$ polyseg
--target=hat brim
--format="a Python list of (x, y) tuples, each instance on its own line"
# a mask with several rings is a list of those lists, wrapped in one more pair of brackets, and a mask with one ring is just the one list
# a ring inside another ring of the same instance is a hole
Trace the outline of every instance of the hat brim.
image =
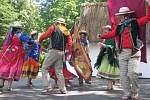
[(36, 35), (37, 34), (38, 36), (38, 33), (31, 33), (31, 35)]
[(131, 11), (127, 12), (122, 12), (114, 14), (116, 15), (116, 16), (128, 14), (135, 13), (135, 11)]
[(89, 33), (82, 31), (81, 32), (80, 30), (79, 35), (83, 34), (87, 35)]
[(32, 32), (29, 34), (34, 35), (38, 34), (37, 35), (40, 33), (38, 32)]
[(68, 24), (60, 21), (57, 21), (57, 23), (60, 23), (66, 25)]
[(14, 26), (16, 25), (10, 27), (14, 28), (21, 29), (24, 27), (17, 25), (19, 26)]

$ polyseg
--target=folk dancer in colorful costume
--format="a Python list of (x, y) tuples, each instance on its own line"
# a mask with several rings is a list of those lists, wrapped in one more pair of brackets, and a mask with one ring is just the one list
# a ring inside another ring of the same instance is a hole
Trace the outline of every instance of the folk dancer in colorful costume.
[[(119, 78), (119, 63), (117, 58), (116, 47), (115, 40), (112, 38), (105, 40), (104, 43), (100, 42), (97, 44), (101, 47), (100, 52), (97, 58), (97, 60), (94, 66), (95, 67), (96, 67), (98, 71), (97, 76), (99, 78), (103, 78), (108, 80), (107, 90), (108, 88), (108, 90), (112, 90), (113, 89), (113, 85), (116, 79), (117, 81)], [(110, 25), (106, 25), (105, 27), (104, 25), (103, 31), (104, 29), (104, 33), (106, 33), (110, 31), (111, 31), (111, 27)]]
[[(119, 60), (120, 74), (121, 84), (123, 89), (124, 95), (122, 98), (123, 100), (127, 100), (130, 98), (134, 99), (138, 99), (139, 88), (137, 82), (137, 67), (140, 60), (141, 54), (140, 56), (141, 51), (140, 51), (143, 46), (143, 44), (141, 38), (141, 34), (140, 27), (144, 25), (150, 21), (150, 6), (148, 6), (148, 11), (147, 15), (138, 19), (132, 16), (135, 15), (135, 11), (131, 11), (128, 7), (122, 7), (120, 8), (118, 13), (114, 14), (120, 19), (120, 23), (116, 26), (114, 26), (114, 28), (112, 31), (105, 34), (99, 36), (103, 39), (107, 39), (115, 37), (119, 38), (118, 39), (117, 44), (119, 52)], [(150, 5), (150, 0), (145, 0), (149, 3), (147, 4)]]
[(83, 84), (83, 79), (84, 79), (86, 83), (91, 84), (90, 80), (91, 80), (92, 73), (92, 69), (91, 62), (88, 52), (89, 52), (88, 45), (89, 44), (87, 38), (87, 32), (83, 30), (79, 32), (78, 33), (78, 29), (79, 29), (77, 25), (75, 23), (74, 30), (74, 34), (72, 34), (73, 42), (73, 53), (72, 57), (71, 62), (77, 72), (77, 73), (79, 77), (79, 85), (82, 86)]
[(26, 52), (26, 56), (24, 64), (22, 70), (22, 78), (28, 77), (28, 81), (27, 84), (30, 88), (32, 85), (32, 79), (36, 79), (39, 71), (40, 63), (39, 59), (40, 53), (41, 52), (43, 51), (43, 48), (38, 44), (36, 40), (38, 40), (38, 32), (36, 31), (32, 31), (31, 34), (31, 38), (36, 42), (33, 44), (24, 44), (24, 45)]
[(31, 44), (34, 43), (31, 38), (30, 38), (24, 34), (22, 32), (22, 25), (18, 23), (13, 24), (15, 25), (10, 26), (10, 28), (7, 36), (6, 37), (5, 41), (2, 47), (2, 49), (0, 53), (0, 85), (1, 91), (4, 85), (4, 81), (7, 80), (8, 82), (8, 91), (12, 92), (12, 82), (15, 81), (19, 81), (22, 71), (22, 67), (24, 62), (25, 56), (25, 51), (23, 47), (23, 43), (27, 43)]
[[(90, 62), (92, 61), (90, 61), (89, 52), (89, 42), (87, 38), (88, 33), (84, 30), (81, 30), (79, 33), (80, 37), (80, 40), (81, 46), (82, 44), (84, 48), (88, 58)], [(83, 84), (83, 78), (81, 74), (77, 71), (79, 78), (79, 85), (82, 86)], [(90, 80), (91, 82), (91, 75), (89, 79), (85, 79), (85, 83), (90, 84), (91, 84)], [(80, 50), (78, 53), (78, 51), (76, 52), (77, 54), (74, 54), (79, 56), (81, 54), (78, 55), (79, 52), (80, 54)], [(91, 73), (92, 71), (92, 67), (90, 67)], [(79, 57), (78, 61), (80, 59)], [(78, 57), (77, 56), (77, 58), (78, 58)], [(81, 62), (82, 64), (82, 61)], [(82, 66), (82, 65), (81, 64), (81, 66)], [(91, 74), (92, 76), (92, 73)]]
[(63, 69), (64, 55), (64, 51), (66, 46), (68, 46), (69, 54), (70, 55), (71, 55), (72, 49), (72, 39), (70, 33), (67, 28), (66, 25), (65, 20), (62, 18), (58, 18), (55, 24), (51, 25), (47, 31), (39, 38), (39, 42), (41, 43), (44, 39), (51, 38), (52, 46), (52, 48), (50, 48), (46, 57), (43, 63), (42, 68), (42, 77), (43, 81), (44, 89), (42, 92), (42, 94), (43, 94), (47, 93), (46, 94), (50, 91), (52, 90), (51, 83), (49, 85), (49, 78), (47, 77), (48, 71), (50, 67), (54, 67), (56, 72), (56, 75), (58, 79), (58, 85), (60, 92), (61, 93), (66, 94), (67, 92), (65, 85), (65, 83), (63, 73)]

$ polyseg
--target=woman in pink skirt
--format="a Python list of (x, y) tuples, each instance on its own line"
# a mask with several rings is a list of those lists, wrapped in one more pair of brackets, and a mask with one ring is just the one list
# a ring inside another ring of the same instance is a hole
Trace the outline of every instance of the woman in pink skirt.
[(29, 37), (24, 34), (22, 34), (22, 26), (18, 23), (17, 23), (12, 26), (11, 25), (8, 33), (8, 34), (5, 39), (5, 41), (2, 47), (2, 49), (0, 53), (0, 90), (1, 90), (0, 92), (2, 93), (2, 89), (4, 85), (4, 81), (7, 80), (8, 82), (8, 91), (11, 92), (12, 90), (12, 82), (14, 81), (18, 81), (20, 78), (21, 72), (25, 57), (25, 53), (22, 43), (32, 43), (35, 41), (32, 41)]

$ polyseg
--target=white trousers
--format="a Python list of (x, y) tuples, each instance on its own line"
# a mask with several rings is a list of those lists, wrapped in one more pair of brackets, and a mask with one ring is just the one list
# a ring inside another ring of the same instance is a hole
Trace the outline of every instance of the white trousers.
[(58, 79), (58, 85), (60, 90), (65, 91), (66, 91), (65, 82), (63, 74), (63, 63), (64, 53), (63, 51), (51, 49), (51, 51), (50, 49), (43, 63), (42, 68), (42, 73), (43, 85), (44, 87), (48, 87), (51, 86), (51, 82), (50, 82), (51, 80), (48, 76), (48, 70), (50, 67), (54, 67), (56, 72), (56, 75)]
[(132, 96), (133, 93), (137, 93), (139, 90), (138, 84), (137, 81), (138, 80), (137, 67), (140, 59), (138, 58), (140, 57), (135, 56), (137, 57), (131, 57), (132, 50), (130, 49), (122, 49), (122, 51), (119, 55), (119, 59), (120, 73), (120, 77), (122, 88), (123, 88), (124, 96)]

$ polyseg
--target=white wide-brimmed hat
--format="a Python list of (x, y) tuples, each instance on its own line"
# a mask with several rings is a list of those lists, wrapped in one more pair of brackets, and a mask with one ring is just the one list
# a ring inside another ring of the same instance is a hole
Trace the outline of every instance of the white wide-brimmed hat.
[(107, 25), (102, 28), (112, 29), (110, 25)]
[(38, 34), (38, 31), (33, 31), (29, 34), (33, 35)]
[(66, 20), (62, 18), (58, 18), (56, 22), (58, 23), (67, 24), (65, 21)]
[(119, 12), (115, 14), (116, 16), (121, 15), (133, 13), (135, 13), (135, 11), (129, 11), (131, 10), (127, 7), (121, 7), (119, 10)]
[(16, 22), (15, 22), (9, 26), (12, 26), (10, 27), (17, 28), (22, 28), (24, 27), (20, 24), (22, 23)]

